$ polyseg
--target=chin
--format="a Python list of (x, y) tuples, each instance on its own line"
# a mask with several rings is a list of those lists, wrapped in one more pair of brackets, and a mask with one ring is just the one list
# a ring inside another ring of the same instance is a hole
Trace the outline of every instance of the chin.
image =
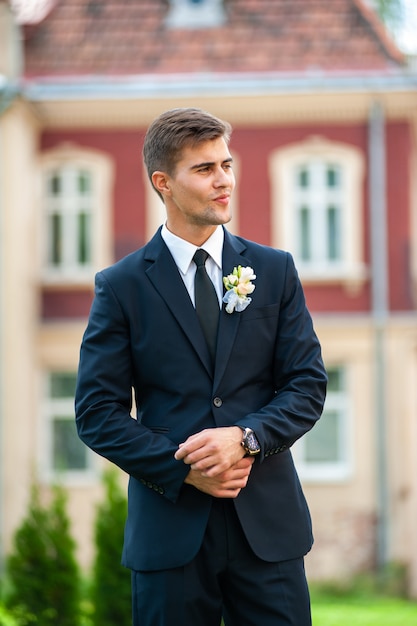
[(231, 221), (232, 217), (231, 213), (228, 211), (223, 213), (215, 212), (211, 212), (207, 213), (199, 219), (195, 221), (202, 226), (215, 226), (227, 224)]
[(216, 218), (216, 224), (219, 225), (226, 224), (230, 222), (232, 218), (232, 216), (230, 212), (226, 213), (228, 214), (221, 215), (217, 215)]

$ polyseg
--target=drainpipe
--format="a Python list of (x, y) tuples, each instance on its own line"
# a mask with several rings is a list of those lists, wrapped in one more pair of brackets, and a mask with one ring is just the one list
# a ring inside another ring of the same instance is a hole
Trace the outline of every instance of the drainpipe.
[(377, 536), (376, 555), (377, 567), (379, 574), (387, 563), (388, 553), (389, 516), (387, 438), (387, 420), (385, 396), (386, 384), (386, 360), (385, 349), (388, 312), (388, 249), (387, 228), (385, 123), (383, 107), (380, 102), (374, 102), (370, 108), (368, 133), (369, 147), (369, 190), (371, 253), (372, 287), (372, 319), (374, 346), (374, 371), (375, 375), (374, 390), (376, 441), (377, 522)]

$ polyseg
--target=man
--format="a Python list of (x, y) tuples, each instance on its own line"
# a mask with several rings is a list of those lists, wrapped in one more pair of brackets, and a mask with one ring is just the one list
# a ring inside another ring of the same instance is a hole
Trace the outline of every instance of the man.
[[(288, 448), (312, 427), (321, 414), (325, 393), (326, 377), (317, 340), (291, 255), (230, 235), (222, 226), (231, 220), (230, 200), (235, 184), (229, 147), (230, 125), (197, 108), (168, 110), (151, 124), (144, 142), (144, 158), (151, 182), (165, 204), (167, 221), (148, 244), (96, 276), (96, 293), (81, 349), (76, 405), (78, 432), (85, 443), (129, 474), (129, 504), (122, 563), (132, 570), (133, 622), (135, 626), (219, 626), (223, 614), (226, 626), (307, 626), (311, 623), (309, 597), (302, 559), (312, 546), (310, 516)], [(137, 420), (130, 417), (133, 387), (137, 408)]]

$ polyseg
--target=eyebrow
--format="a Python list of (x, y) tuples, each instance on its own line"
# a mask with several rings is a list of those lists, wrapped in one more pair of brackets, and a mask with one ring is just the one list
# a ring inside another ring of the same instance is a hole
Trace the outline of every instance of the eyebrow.
[[(215, 165), (215, 162), (204, 162), (191, 166), (190, 170), (196, 170), (202, 167), (206, 167)], [(228, 158), (227, 158), (222, 161), (222, 165), (226, 163), (232, 163), (234, 158), (230, 157)]]

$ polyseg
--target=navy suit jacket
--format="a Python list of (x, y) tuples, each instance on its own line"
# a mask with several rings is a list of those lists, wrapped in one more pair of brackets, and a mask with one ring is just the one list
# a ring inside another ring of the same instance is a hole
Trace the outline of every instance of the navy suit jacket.
[[(189, 467), (173, 457), (179, 442), (206, 427), (237, 425), (253, 428), (261, 445), (261, 453), (257, 456), (247, 485), (233, 501), (248, 541), (256, 554), (266, 561), (286, 560), (304, 555), (312, 546), (310, 514), (293, 463), (290, 446), (312, 427), (321, 414), (325, 395), (326, 379), (319, 343), (314, 331), (291, 255), (231, 235), (225, 230), (223, 254), (223, 274), (230, 274), (235, 266), (251, 266), (257, 276), (251, 302), (244, 312), (228, 314), (223, 307), (220, 317), (215, 367), (213, 374), (208, 350), (193, 305), (174, 261), (159, 231), (148, 244), (97, 275), (95, 296), (81, 348), (76, 398), (76, 418), (79, 435), (86, 444), (129, 474), (128, 512), (122, 561), (127, 567), (138, 570), (155, 570), (179, 566), (191, 560), (200, 548), (213, 498), (184, 483)], [(133, 387), (138, 419), (131, 418)]]

